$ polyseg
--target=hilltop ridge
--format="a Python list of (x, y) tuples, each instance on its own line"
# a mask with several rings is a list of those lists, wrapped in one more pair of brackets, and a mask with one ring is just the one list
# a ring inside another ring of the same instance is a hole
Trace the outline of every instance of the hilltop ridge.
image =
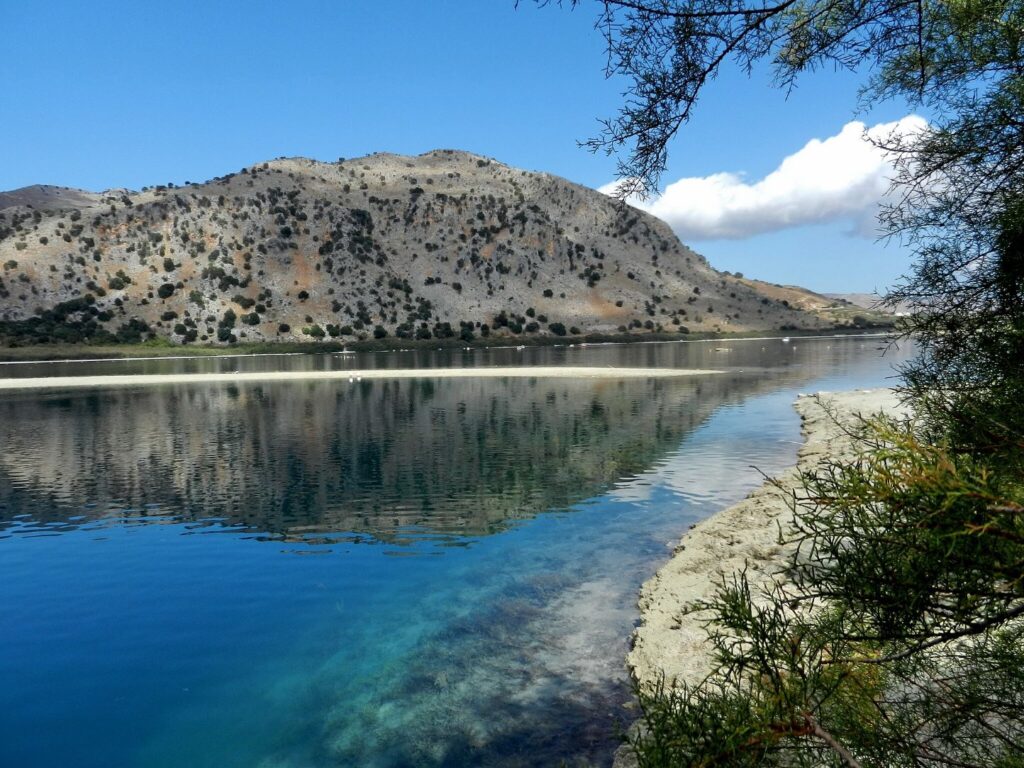
[(414, 157), (382, 153), (330, 163), (295, 157), (258, 163), (203, 183), (93, 192), (41, 185), (0, 194), (0, 337), (12, 343), (165, 339), (175, 342), (219, 343), (329, 339), (520, 336), (821, 328), (850, 324), (772, 297), (755, 282), (714, 270), (703, 257), (681, 244), (664, 222), (591, 189), (548, 174), (520, 170), (469, 152), (441, 148)]

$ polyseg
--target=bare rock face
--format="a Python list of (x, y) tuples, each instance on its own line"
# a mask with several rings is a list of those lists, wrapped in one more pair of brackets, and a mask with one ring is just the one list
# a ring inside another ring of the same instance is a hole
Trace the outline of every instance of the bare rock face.
[(528, 172), (462, 151), (437, 150), (415, 157), (381, 154), (329, 164), (296, 157), (258, 164), (202, 184), (97, 194), (57, 187), (32, 187), (0, 194), (0, 337), (21, 341), (140, 340), (154, 335), (178, 342), (284, 341), (381, 337), (430, 338), (634, 332), (713, 331), (824, 327), (827, 320), (767, 295), (751, 282), (715, 271), (705, 259), (680, 243), (665, 223), (591, 189), (542, 173)]

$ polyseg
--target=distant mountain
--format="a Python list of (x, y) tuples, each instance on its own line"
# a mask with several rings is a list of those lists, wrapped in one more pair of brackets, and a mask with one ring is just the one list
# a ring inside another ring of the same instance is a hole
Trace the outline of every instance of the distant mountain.
[[(776, 284), (758, 280), (744, 279), (744, 283), (773, 300), (783, 304), (815, 315), (821, 319), (838, 327), (853, 325), (859, 327), (885, 326), (890, 325), (895, 321), (895, 315), (879, 306), (881, 300), (877, 295), (861, 294), (827, 294), (819, 293), (797, 286)], [(865, 297), (860, 301), (854, 301), (852, 297)], [(867, 300), (867, 296), (872, 296), (874, 300)]]
[(590, 189), (547, 174), (519, 170), (464, 151), (438, 150), (414, 157), (381, 154), (329, 164), (298, 158), (261, 163), (206, 183), (93, 193), (42, 185), (0, 194), (0, 337), (14, 342), (164, 338), (179, 342), (290, 341), (337, 337), (344, 341), (377, 336), (419, 338), (671, 331), (724, 331), (831, 327), (836, 320), (773, 295), (762, 284), (715, 271), (704, 258), (681, 244), (664, 222)]
[(66, 187), (61, 187), (49, 185), (34, 185), (6, 192), (0, 192), (0, 210), (8, 208), (19, 207), (29, 208), (41, 211), (58, 211), (66, 209), (84, 208), (95, 205), (99, 205), (103, 195)]
[[(830, 293), (825, 295), (833, 299), (849, 303), (858, 307), (874, 310), (879, 310), (883, 299), (878, 293)], [(901, 302), (895, 306), (894, 311), (899, 314), (909, 313), (912, 309), (908, 304)]]

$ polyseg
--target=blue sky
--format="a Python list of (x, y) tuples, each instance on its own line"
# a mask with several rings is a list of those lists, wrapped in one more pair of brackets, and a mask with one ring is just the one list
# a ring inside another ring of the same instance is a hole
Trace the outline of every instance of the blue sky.
[[(0, 107), (0, 190), (41, 183), (97, 189), (204, 180), (271, 157), (301, 155), (328, 161), (382, 151), (414, 154), (443, 146), (471, 150), (519, 167), (550, 172), (598, 188), (614, 179), (615, 159), (589, 153), (575, 144), (597, 132), (597, 118), (615, 114), (624, 83), (603, 79), (604, 43), (593, 27), (597, 4), (572, 11), (504, 0), (346, 0), (342, 2), (67, 2), (27, 3), (2, 0), (0, 79), (5, 85)], [(729, 172), (745, 183), (756, 183), (812, 140), (833, 137), (855, 117), (869, 125), (901, 119), (909, 112), (903, 104), (886, 104), (866, 114), (856, 113), (858, 76), (827, 71), (805, 79), (790, 97), (771, 87), (770, 73), (742, 74), (729, 71), (711, 85), (693, 120), (673, 142), (665, 183)], [(857, 224), (850, 216), (836, 216), (766, 232), (734, 233), (730, 239), (706, 237), (693, 228), (676, 230), (717, 267), (776, 282), (797, 283), (819, 290), (866, 291), (887, 286), (907, 268), (907, 254), (852, 232)]]

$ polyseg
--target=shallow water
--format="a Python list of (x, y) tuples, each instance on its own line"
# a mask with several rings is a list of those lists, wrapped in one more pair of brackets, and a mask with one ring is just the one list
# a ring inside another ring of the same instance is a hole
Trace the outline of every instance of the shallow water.
[(714, 376), (639, 381), (473, 379), (166, 386), (66, 393), (10, 392), (0, 400), (0, 766), (365, 766), (610, 764), (617, 724), (631, 720), (623, 659), (636, 611), (635, 595), (688, 525), (744, 496), (767, 473), (793, 463), (800, 425), (791, 404), (798, 391), (884, 385), (905, 350), (878, 351), (878, 340), (831, 338), (533, 349), (2, 366), (0, 377), (135, 372), (533, 364), (711, 367), (727, 371)]

